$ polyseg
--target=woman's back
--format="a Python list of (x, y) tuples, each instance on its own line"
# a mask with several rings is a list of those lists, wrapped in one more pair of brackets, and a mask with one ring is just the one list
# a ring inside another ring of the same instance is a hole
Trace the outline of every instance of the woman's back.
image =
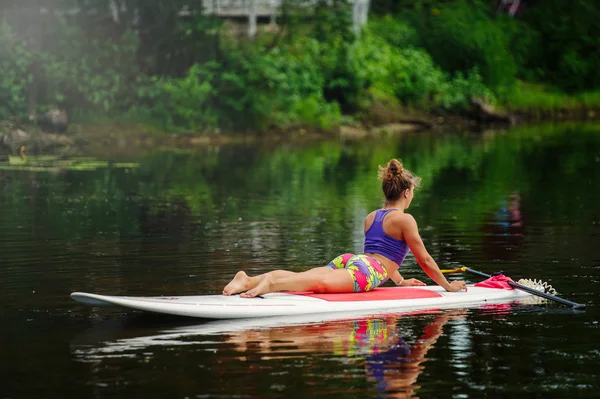
[(395, 263), (399, 266), (403, 261), (408, 251), (407, 243), (402, 238), (401, 220), (403, 213), (398, 209), (393, 208), (391, 209), (380, 209), (368, 215), (365, 221), (365, 233), (364, 254), (376, 254), (381, 255)]
[(402, 220), (406, 215), (404, 212), (396, 208), (390, 209), (379, 209), (372, 212), (365, 218), (364, 230), (365, 235), (375, 221), (376, 215), (382, 215), (384, 210), (382, 225), (383, 231), (389, 236), (397, 240), (404, 240), (404, 237), (402, 229)]

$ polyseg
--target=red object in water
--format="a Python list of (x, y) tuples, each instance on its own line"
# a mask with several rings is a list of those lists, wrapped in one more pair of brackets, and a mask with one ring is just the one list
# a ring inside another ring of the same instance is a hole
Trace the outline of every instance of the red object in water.
[(511, 278), (506, 276), (502, 274), (499, 274), (491, 277), (474, 285), (477, 287), (504, 289), (512, 290), (513, 288), (507, 282), (515, 282)]

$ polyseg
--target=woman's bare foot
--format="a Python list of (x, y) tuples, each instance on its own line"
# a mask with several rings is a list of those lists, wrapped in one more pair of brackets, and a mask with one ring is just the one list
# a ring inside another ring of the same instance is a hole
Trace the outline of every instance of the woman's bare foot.
[(239, 295), (244, 298), (251, 298), (265, 294), (273, 291), (272, 286), (272, 277), (268, 274), (264, 274), (266, 275), (262, 276), (257, 286)]
[(235, 276), (230, 283), (225, 286), (222, 293), (227, 296), (233, 295), (247, 290), (252, 287), (249, 286), (250, 280), (247, 274), (243, 271), (239, 271)]

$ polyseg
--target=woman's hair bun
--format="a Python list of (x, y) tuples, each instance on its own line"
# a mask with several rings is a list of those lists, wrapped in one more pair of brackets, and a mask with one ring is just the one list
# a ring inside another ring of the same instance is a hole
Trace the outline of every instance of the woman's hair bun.
[(401, 161), (397, 159), (391, 159), (385, 167), (379, 166), (379, 179), (384, 180), (392, 180), (399, 176), (401, 176), (404, 170), (403, 165)]
[(391, 172), (392, 176), (400, 175), (403, 171), (403, 165), (401, 161), (397, 159), (393, 159), (387, 164), (387, 169)]
[(401, 159), (392, 159), (384, 166), (379, 166), (378, 178), (382, 181), (382, 188), (387, 201), (395, 201), (399, 199), (404, 190), (419, 187), (421, 179), (410, 171), (404, 168)]

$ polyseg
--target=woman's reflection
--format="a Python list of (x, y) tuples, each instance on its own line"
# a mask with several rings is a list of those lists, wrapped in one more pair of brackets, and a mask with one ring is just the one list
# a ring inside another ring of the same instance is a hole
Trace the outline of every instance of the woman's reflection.
[(404, 340), (397, 324), (403, 315), (381, 316), (358, 320), (327, 322), (320, 324), (278, 327), (264, 330), (248, 330), (232, 333), (226, 342), (236, 344), (236, 351), (244, 353), (239, 358), (243, 360), (259, 357), (264, 360), (279, 358), (301, 357), (309, 353), (317, 354), (330, 353), (340, 356), (350, 357), (364, 362), (366, 379), (375, 383), (375, 387), (383, 396), (393, 398), (412, 398), (420, 387), (416, 385), (418, 377), (423, 370), (427, 352), (434, 346), (443, 331), (443, 326), (450, 320), (462, 317), (467, 310), (462, 309), (436, 314), (433, 320), (424, 327), (419, 338), (411, 345)]

